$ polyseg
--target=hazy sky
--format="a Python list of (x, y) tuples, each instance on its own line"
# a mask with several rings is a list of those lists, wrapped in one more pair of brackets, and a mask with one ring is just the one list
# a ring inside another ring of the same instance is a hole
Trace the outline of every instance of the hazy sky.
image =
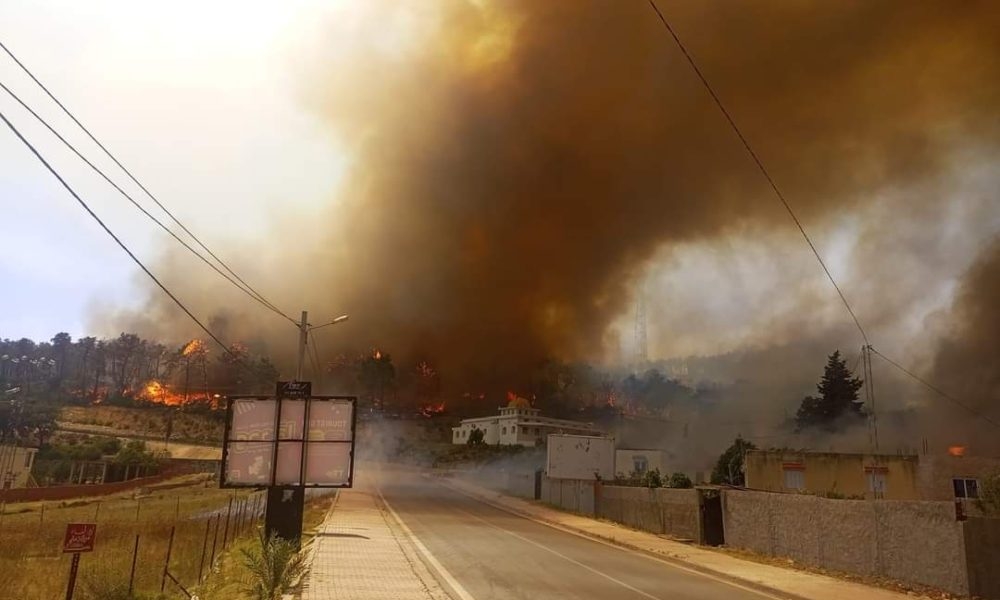
[[(470, 0), (483, 14), (456, 23), (470, 27), (469, 46), (449, 45), (452, 23), (435, 21), (434, 4), (309, 1), (275, 3), (242, 1), (150, 3), (119, 1), (0, 0), (0, 38), (187, 224), (292, 312), (300, 298), (285, 280), (309, 285), (315, 263), (336, 253), (319, 232), (337, 215), (338, 188), (348, 172), (348, 150), (338, 146), (331, 122), (367, 119), (387, 130), (417, 122), (426, 115), (450, 117), (450, 96), (510, 50), (510, 24)], [(728, 162), (709, 162), (697, 176), (708, 180), (746, 169), (732, 204), (760, 201), (771, 225), (738, 223), (705, 237), (665, 244), (623, 287), (646, 280), (651, 358), (716, 353), (795, 340), (811, 332), (850, 328), (850, 320), (800, 236), (794, 230), (691, 74), (645, 8), (630, 7), (619, 25), (628, 32), (641, 23), (668, 82), (690, 100), (711, 134), (706, 156), (718, 151)], [(941, 158), (933, 183), (896, 180), (842, 199), (844, 208), (805, 221), (819, 249), (870, 331), (885, 347), (907, 352), (930, 346), (927, 317), (949, 306), (957, 281), (985, 243), (1000, 230), (996, 199), (995, 149), (961, 148)], [(95, 331), (94, 313), (112, 314), (123, 307), (145, 312), (151, 288), (134, 266), (8, 131), (0, 131), (0, 337), (46, 339), (56, 332), (108, 335), (121, 323), (109, 318)], [(73, 158), (9, 98), (0, 93), (0, 109), (14, 121), (136, 252), (156, 268), (191, 258), (164, 252), (169, 246), (154, 226)], [(795, 154), (826, 143), (821, 133), (802, 148), (779, 144), (815, 115), (788, 122), (777, 109), (773, 119), (749, 128), (781, 184), (793, 180)], [(0, 56), (0, 77), (103, 166), (108, 164), (6, 56)], [(734, 59), (723, 43), (712, 61), (713, 10), (678, 5), (678, 23), (710, 71)], [(855, 125), (882, 120), (880, 104), (864, 105), (864, 76), (906, 58), (889, 48), (847, 85), (858, 85), (858, 106), (826, 107), (829, 114), (859, 110)], [(179, 268), (178, 293), (208, 313), (214, 302), (248, 303), (220, 293), (211, 274), (189, 278)], [(607, 326), (610, 347), (632, 354), (634, 314), (628, 301), (627, 309)], [(416, 102), (399, 102), (391, 78), (409, 80), (410, 62), (425, 73), (427, 86), (418, 80)], [(802, 207), (823, 202), (809, 186), (789, 189), (791, 204)], [(767, 72), (795, 80), (809, 65), (769, 64)], [(809, 26), (821, 29), (838, 10), (809, 14)], [(781, 99), (792, 107), (798, 96), (822, 93), (792, 86)], [(448, 80), (450, 53), (461, 54), (462, 75)], [(405, 157), (419, 173), (422, 136), (413, 134), (417, 151)], [(319, 287), (300, 303), (321, 305), (328, 290)], [(739, 83), (738, 62), (727, 72), (735, 79), (716, 82), (722, 90)], [(905, 125), (919, 131), (937, 125), (919, 116)], [(380, 173), (383, 154), (374, 153), (366, 167)], [(736, 112), (753, 119), (756, 115), (735, 101)], [(395, 145), (394, 131), (385, 131), (387, 147)], [(360, 308), (325, 306), (336, 313)], [(461, 141), (476, 152), (474, 137)], [(669, 206), (657, 218), (673, 218)], [(823, 176), (851, 178), (851, 172)], [(775, 104), (761, 95), (762, 107)]]
[[(296, 77), (298, 51), (320, 22), (338, 16), (344, 2), (248, 2), (244, 1), (147, 3), (126, 1), (79, 2), (53, 0), (0, 1), (0, 38), (178, 217), (225, 256), (227, 237), (250, 239), (276, 215), (327, 199), (344, 163), (329, 137), (318, 133), (314, 118), (299, 105), (300, 81)], [(0, 337), (46, 339), (62, 329), (76, 336), (86, 334), (87, 312), (94, 302), (135, 304), (136, 268), (5, 127), (0, 139)], [(0, 92), (0, 109), (33, 141), (116, 232), (146, 260), (155, 258), (162, 236), (135, 209), (76, 160), (9, 97)], [(93, 160), (101, 157), (5, 54), (0, 57), (0, 79), (40, 112)]]

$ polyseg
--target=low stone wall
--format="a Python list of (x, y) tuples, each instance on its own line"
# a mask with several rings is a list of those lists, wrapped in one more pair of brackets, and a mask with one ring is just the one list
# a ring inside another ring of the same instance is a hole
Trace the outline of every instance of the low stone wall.
[(659, 534), (665, 534), (702, 543), (701, 515), (698, 490), (692, 489), (647, 488), (602, 485), (599, 492), (596, 515), (634, 528)]
[(791, 558), (806, 564), (845, 572), (886, 577), (904, 582), (927, 585), (967, 596), (970, 590), (965, 561), (965, 542), (962, 523), (956, 521), (954, 505), (948, 502), (904, 501), (837, 500), (803, 495), (731, 490), (724, 490), (722, 503), (726, 543), (730, 546), (744, 548), (769, 555)]

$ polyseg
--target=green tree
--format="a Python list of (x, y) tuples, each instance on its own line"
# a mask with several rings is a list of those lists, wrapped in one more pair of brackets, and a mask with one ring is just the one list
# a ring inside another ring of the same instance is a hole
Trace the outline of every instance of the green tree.
[(658, 468), (654, 468), (654, 469), (646, 471), (641, 478), (641, 483), (644, 487), (651, 488), (656, 488), (663, 487), (663, 478)]
[(358, 376), (360, 382), (372, 402), (381, 409), (384, 409), (385, 391), (392, 388), (396, 377), (396, 371), (390, 355), (377, 350), (362, 360)]
[(978, 503), (981, 509), (988, 514), (993, 515), (1000, 515), (1000, 468), (982, 478), (979, 483), (979, 498)]
[(796, 425), (798, 430), (814, 428), (830, 431), (836, 431), (864, 419), (863, 403), (858, 399), (858, 391), (864, 383), (854, 376), (847, 367), (845, 361), (841, 359), (839, 350), (830, 355), (821, 381), (817, 386), (819, 397), (808, 396), (803, 399), (796, 415)]
[(247, 590), (255, 600), (280, 600), (294, 585), (306, 569), (305, 555), (298, 552), (296, 543), (273, 535), (269, 535), (262, 530), (259, 534), (259, 548), (242, 549), (243, 563), (249, 574)]
[(693, 484), (690, 478), (682, 472), (675, 472), (670, 477), (667, 483), (669, 488), (687, 489), (692, 488)]
[(739, 486), (745, 486), (745, 473), (744, 460), (747, 452), (757, 448), (752, 442), (737, 437), (734, 442), (719, 458), (711, 475), (711, 484), (725, 484)]
[(485, 435), (484, 431), (477, 428), (473, 428), (469, 435), (466, 445), (475, 446), (485, 445)]

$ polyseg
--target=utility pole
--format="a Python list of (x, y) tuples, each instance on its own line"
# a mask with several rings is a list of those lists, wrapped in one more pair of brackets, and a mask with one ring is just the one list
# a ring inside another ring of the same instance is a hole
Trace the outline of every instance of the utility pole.
[(295, 381), (302, 381), (303, 373), (303, 366), (309, 327), (307, 319), (308, 315), (307, 311), (302, 311), (301, 316), (301, 320), (299, 324), (299, 335), (298, 358)]

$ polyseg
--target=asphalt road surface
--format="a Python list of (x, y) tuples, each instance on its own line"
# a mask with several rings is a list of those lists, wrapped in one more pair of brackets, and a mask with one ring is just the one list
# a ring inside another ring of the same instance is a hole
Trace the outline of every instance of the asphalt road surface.
[(467, 600), (548, 599), (645, 600), (760, 600), (774, 597), (730, 584), (725, 581), (680, 568), (648, 556), (581, 537), (507, 512), (416, 475), (395, 473), (382, 479), (381, 490), (388, 504), (435, 559), (464, 590), (454, 594), (455, 598)]

